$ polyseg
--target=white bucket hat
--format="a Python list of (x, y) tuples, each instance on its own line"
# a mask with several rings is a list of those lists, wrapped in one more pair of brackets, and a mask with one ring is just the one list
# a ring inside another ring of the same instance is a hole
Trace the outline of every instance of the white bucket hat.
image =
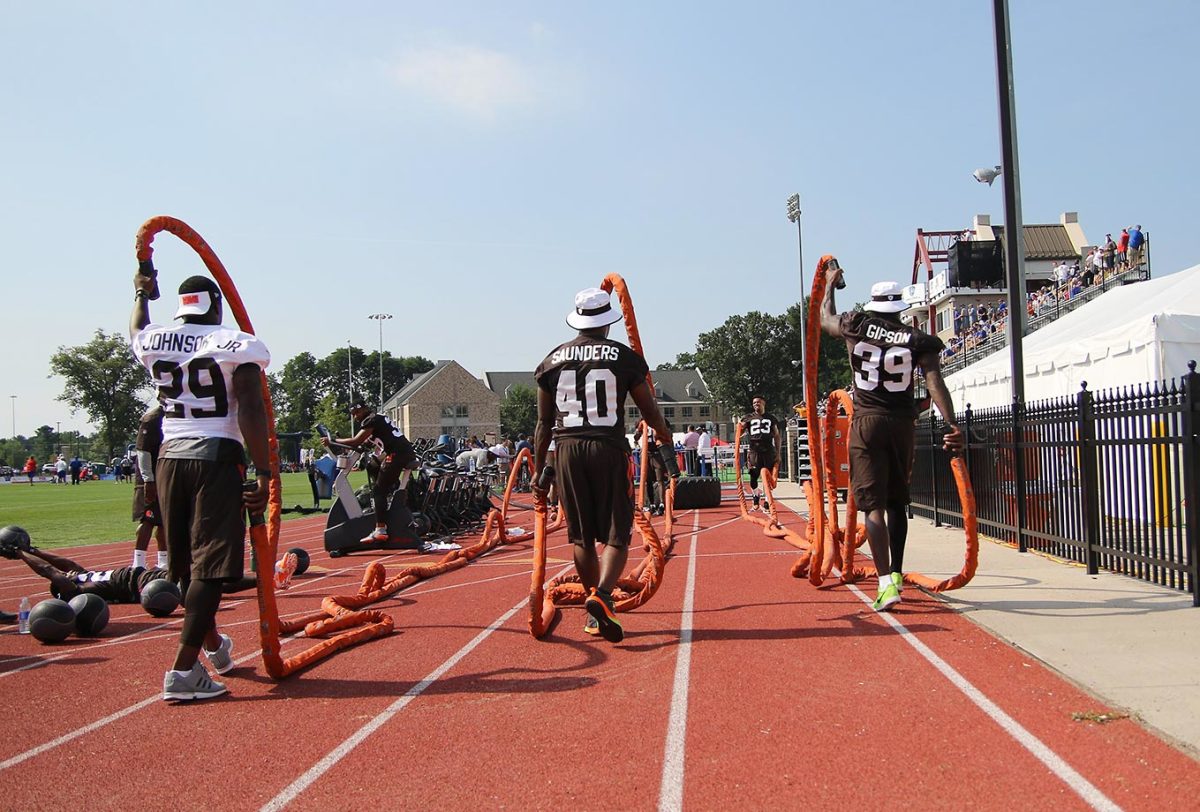
[(577, 293), (575, 297), (575, 309), (566, 315), (566, 321), (568, 325), (577, 330), (583, 330), (606, 326), (621, 320), (622, 316), (621, 312), (613, 308), (609, 293), (599, 288), (588, 288)]
[(909, 309), (909, 304), (903, 301), (902, 297), (903, 289), (896, 281), (886, 281), (873, 284), (871, 291), (871, 301), (864, 305), (864, 310), (882, 313), (899, 313)]

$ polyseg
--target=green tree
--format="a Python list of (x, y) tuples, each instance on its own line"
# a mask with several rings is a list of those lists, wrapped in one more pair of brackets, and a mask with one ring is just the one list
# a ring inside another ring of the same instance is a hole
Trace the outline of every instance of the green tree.
[(662, 362), (657, 365), (656, 370), (684, 370), (693, 369), (698, 366), (695, 354), (688, 352), (682, 352), (677, 355), (674, 361), (670, 362)]
[(56, 458), (56, 439), (54, 427), (44, 424), (37, 429), (32, 440), (32, 452), (40, 463), (51, 461)]
[[(800, 304), (794, 304), (784, 314), (776, 316), (755, 311), (730, 317), (723, 325), (698, 337), (695, 353), (681, 353), (674, 364), (659, 366), (668, 369), (696, 366), (701, 370), (714, 398), (734, 414), (747, 410), (754, 394), (762, 395), (776, 415), (790, 414), (790, 407), (803, 399), (803, 383), (800, 320)], [(850, 369), (844, 343), (822, 335), (818, 353), (817, 389), (821, 394), (850, 385)]]
[(503, 435), (514, 438), (521, 433), (532, 435), (537, 420), (537, 393), (534, 388), (522, 385), (514, 385), (509, 390), (507, 396), (500, 405), (500, 430)]
[[(413, 378), (433, 368), (434, 362), (421, 356), (405, 357), (395, 357), (385, 350), (383, 354), (383, 397), (385, 401), (393, 396)], [(379, 351), (366, 354), (364, 361), (366, 374), (373, 383), (368, 399), (372, 402), (378, 398), (379, 384)]]
[(335, 437), (349, 437), (351, 433), (350, 419), (346, 405), (339, 402), (337, 395), (332, 393), (322, 398), (314, 410), (314, 423), (320, 423), (325, 425)]
[(0, 463), (16, 468), (23, 464), (28, 455), (30, 450), (27, 438), (20, 436), (0, 440)]
[(273, 390), (272, 396), (275, 401), (277, 429), (281, 431), (303, 431), (309, 429), (316, 423), (315, 410), (322, 396), (319, 386), (318, 362), (309, 352), (303, 352), (288, 361), (278, 373), (278, 397)]
[(65, 387), (58, 399), (69, 404), (73, 411), (85, 410), (91, 423), (99, 426), (98, 440), (110, 458), (134, 436), (145, 405), (142, 395), (151, 385), (149, 375), (133, 356), (127, 337), (118, 332), (108, 333), (99, 328), (90, 342), (76, 347), (59, 347), (50, 360), (51, 375), (65, 378)]

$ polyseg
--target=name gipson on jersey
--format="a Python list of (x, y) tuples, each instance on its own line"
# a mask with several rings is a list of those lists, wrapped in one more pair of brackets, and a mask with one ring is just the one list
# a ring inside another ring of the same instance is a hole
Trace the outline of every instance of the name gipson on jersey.
[(552, 366), (569, 361), (616, 361), (619, 356), (619, 347), (607, 344), (587, 344), (585, 345), (567, 345), (554, 352), (549, 359)]
[(887, 330), (882, 325), (876, 324), (869, 324), (865, 332), (867, 339), (880, 340), (892, 344), (903, 345), (908, 343), (912, 336), (911, 332), (904, 330)]

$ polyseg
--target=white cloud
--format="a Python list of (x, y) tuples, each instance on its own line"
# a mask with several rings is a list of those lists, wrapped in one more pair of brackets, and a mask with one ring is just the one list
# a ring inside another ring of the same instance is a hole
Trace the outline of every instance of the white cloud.
[(445, 45), (415, 49), (404, 54), (389, 65), (389, 74), (400, 87), (416, 92), (473, 116), (490, 118), (505, 109), (532, 105), (538, 98), (538, 89), (532, 73), (515, 58), (507, 54), (474, 46)]

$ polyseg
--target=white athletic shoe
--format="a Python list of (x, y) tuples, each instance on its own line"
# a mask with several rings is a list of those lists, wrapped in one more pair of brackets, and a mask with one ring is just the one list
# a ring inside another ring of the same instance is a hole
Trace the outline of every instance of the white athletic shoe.
[(210, 664), (218, 674), (225, 674), (233, 668), (232, 654), (233, 646), (233, 641), (230, 636), (223, 634), (219, 634), (221, 642), (216, 651), (210, 651), (204, 650)]
[(165, 671), (163, 689), (163, 699), (186, 701), (211, 698), (227, 693), (228, 689), (225, 685), (212, 679), (204, 667), (197, 661), (186, 677), (180, 677), (172, 670)]

